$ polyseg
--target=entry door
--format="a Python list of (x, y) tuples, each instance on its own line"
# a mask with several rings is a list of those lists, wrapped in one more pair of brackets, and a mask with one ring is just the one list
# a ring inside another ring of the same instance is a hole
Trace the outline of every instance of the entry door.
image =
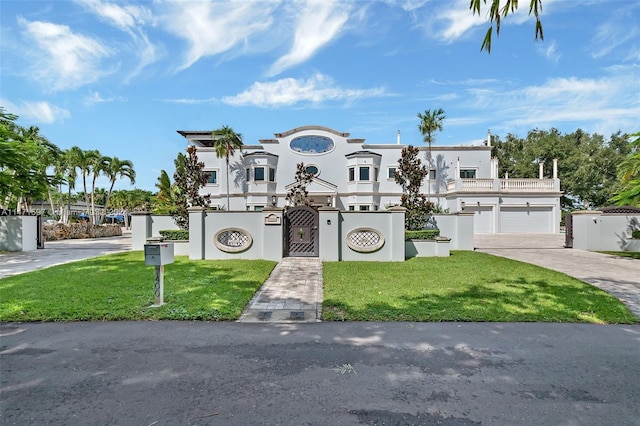
[(285, 215), (286, 232), (285, 251), (284, 255), (294, 257), (318, 257), (319, 253), (319, 234), (318, 230), (319, 216), (318, 212), (314, 208), (304, 206), (290, 208)]

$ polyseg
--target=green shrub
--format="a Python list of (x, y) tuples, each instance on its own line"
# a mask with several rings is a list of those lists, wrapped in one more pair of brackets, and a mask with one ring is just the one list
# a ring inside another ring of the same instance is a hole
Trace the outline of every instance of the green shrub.
[(636, 239), (640, 239), (640, 229), (636, 229), (632, 230), (632, 238)]
[(172, 240), (170, 241), (181, 240), (189, 240), (189, 231), (187, 230), (163, 230), (159, 231), (160, 235), (166, 240)]
[(419, 230), (415, 231), (405, 230), (405, 241), (414, 239), (425, 240), (432, 240), (436, 237), (440, 235), (440, 230), (434, 229), (436, 230)]

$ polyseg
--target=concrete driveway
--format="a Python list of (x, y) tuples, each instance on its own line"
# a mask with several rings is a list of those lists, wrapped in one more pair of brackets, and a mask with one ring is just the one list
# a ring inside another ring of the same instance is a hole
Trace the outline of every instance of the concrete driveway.
[(46, 241), (44, 249), (22, 252), (0, 253), (0, 279), (9, 276), (23, 273), (48, 267), (117, 252), (131, 250), (131, 234), (129, 230), (120, 237), (111, 237), (88, 239), (77, 239), (54, 241)]
[(574, 249), (564, 248), (564, 234), (480, 234), (475, 237), (476, 251), (483, 252), (537, 265), (564, 273), (596, 286), (612, 294), (625, 303), (636, 316), (640, 317), (640, 260)]

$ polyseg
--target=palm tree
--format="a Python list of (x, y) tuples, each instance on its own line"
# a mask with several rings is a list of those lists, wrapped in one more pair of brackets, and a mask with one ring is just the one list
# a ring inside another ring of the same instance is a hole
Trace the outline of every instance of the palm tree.
[(214, 140), (214, 145), (216, 152), (217, 158), (225, 158), (226, 162), (226, 186), (227, 210), (230, 210), (229, 193), (229, 158), (234, 155), (236, 149), (241, 149), (243, 144), (242, 140), (242, 136), (240, 133), (236, 133), (231, 127), (225, 125), (218, 129), (213, 131), (212, 136)]
[(65, 164), (67, 176), (68, 194), (67, 200), (68, 204), (66, 218), (64, 222), (69, 224), (69, 219), (71, 212), (71, 200), (72, 202), (71, 192), (75, 187), (76, 182), (77, 178), (78, 164), (79, 160), (82, 155), (83, 151), (79, 147), (75, 146), (65, 151)]
[[(110, 199), (115, 183), (118, 178), (128, 178), (133, 186), (135, 183), (136, 174), (131, 161), (127, 160), (121, 160), (116, 157), (105, 157), (105, 166), (103, 170), (110, 181), (110, 186), (105, 203), (105, 213), (108, 208)], [(103, 219), (102, 215), (101, 219), (101, 223)]]
[(99, 151), (94, 150), (85, 151), (75, 146), (70, 149), (71, 153), (71, 163), (73, 167), (79, 169), (82, 177), (84, 194), (85, 204), (86, 208), (85, 209), (86, 213), (89, 214), (88, 208), (89, 204), (89, 194), (87, 190), (87, 178), (92, 172), (95, 159), (101, 157)]
[(95, 183), (97, 179), (100, 174), (106, 171), (108, 157), (100, 155), (91, 155), (91, 164), (90, 164), (92, 175), (92, 182), (90, 199), (91, 201), (91, 215), (91, 223), (96, 225), (95, 199)]
[[(441, 108), (434, 110), (425, 110), (424, 114), (418, 112), (417, 116), (420, 120), (418, 128), (423, 137), (423, 141), (428, 143), (428, 163), (429, 173), (428, 178), (430, 178), (432, 164), (431, 147), (435, 139), (435, 133), (443, 130), (443, 122), (446, 118), (445, 111)], [(428, 201), (430, 201), (431, 182), (429, 180), (428, 185)]]

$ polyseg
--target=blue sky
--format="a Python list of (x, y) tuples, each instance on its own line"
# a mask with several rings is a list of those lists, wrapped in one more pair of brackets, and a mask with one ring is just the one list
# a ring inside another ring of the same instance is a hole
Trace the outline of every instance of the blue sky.
[[(473, 17), (467, 0), (345, 1), (130, 1), (78, 0), (56, 1), (1, 1), (0, 6), (0, 106), (20, 117), (18, 124), (39, 126), (42, 134), (63, 149), (76, 146), (133, 161), (137, 173), (136, 188), (152, 190), (162, 168), (173, 173), (173, 160), (187, 143), (175, 130), (211, 130), (227, 124), (243, 135), (246, 145), (302, 125), (323, 125), (373, 143), (395, 143), (398, 129), (403, 144), (422, 144), (416, 113), (443, 107), (447, 116), (436, 145), (476, 144), (486, 137), (487, 128), (503, 139), (509, 133), (524, 136), (530, 130), (556, 128), (569, 133), (579, 128), (608, 136), (615, 131), (632, 132), (640, 130), (640, 2), (633, 0), (542, 0), (543, 42), (534, 42), (534, 21), (527, 13), (528, 1), (521, 1), (521, 10), (503, 21), (500, 37), (494, 40), (490, 56), (479, 49), (488, 24), (484, 15)], [(127, 181), (120, 181), (115, 189), (133, 189)]]

